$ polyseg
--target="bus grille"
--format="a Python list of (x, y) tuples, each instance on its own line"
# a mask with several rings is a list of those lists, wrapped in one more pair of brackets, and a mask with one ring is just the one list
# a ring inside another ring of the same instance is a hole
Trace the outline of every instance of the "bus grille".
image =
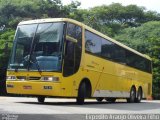
[(27, 80), (40, 80), (41, 78), (42, 77), (38, 77), (30, 76), (32, 77), (21, 76), (17, 76), (18, 81), (19, 80), (24, 80), (22, 81)]
[(28, 80), (40, 80), (42, 78), (40, 77), (29, 77)]

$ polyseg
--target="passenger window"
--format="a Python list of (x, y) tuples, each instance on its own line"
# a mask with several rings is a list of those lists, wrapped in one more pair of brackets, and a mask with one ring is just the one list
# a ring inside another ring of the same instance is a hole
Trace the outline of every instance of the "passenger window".
[(101, 55), (101, 38), (98, 36), (86, 30), (85, 33), (85, 50), (88, 52), (92, 53), (96, 55)]
[(124, 65), (125, 61), (125, 49), (124, 49), (121, 47), (117, 45), (113, 45), (115, 46), (113, 52), (114, 55), (112, 59), (116, 61), (116, 62), (123, 63)]
[(114, 44), (111, 42), (107, 40), (102, 38), (102, 47), (101, 45), (102, 49), (102, 52), (101, 53), (102, 57), (109, 59), (113, 59), (112, 56), (113, 56)]

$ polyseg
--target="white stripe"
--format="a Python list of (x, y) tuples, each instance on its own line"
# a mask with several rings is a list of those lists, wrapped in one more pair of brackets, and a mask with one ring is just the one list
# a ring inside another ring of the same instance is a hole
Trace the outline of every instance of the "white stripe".
[(93, 97), (122, 97), (129, 98), (130, 97), (130, 93), (125, 91), (117, 91), (103, 90), (96, 90), (93, 95)]

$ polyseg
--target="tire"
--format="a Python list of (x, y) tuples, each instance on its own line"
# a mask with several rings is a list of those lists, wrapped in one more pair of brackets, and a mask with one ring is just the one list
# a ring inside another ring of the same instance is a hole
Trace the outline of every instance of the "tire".
[(42, 97), (37, 97), (38, 102), (40, 103), (44, 103), (45, 99), (45, 97), (44, 97), (40, 96)]
[(136, 102), (139, 103), (141, 102), (143, 93), (141, 88), (139, 88), (138, 91), (136, 99)]
[(130, 96), (127, 100), (128, 103), (132, 103), (136, 102), (136, 91), (134, 87), (132, 87), (130, 91)]
[(113, 103), (115, 103), (116, 99), (117, 98), (105, 98), (106, 101)]
[(76, 103), (80, 105), (84, 104), (84, 102), (86, 95), (86, 86), (85, 82), (82, 82), (80, 85), (78, 92), (78, 96), (76, 100), (78, 102)]
[(105, 98), (99, 97), (95, 99), (99, 102), (103, 102), (101, 101)]

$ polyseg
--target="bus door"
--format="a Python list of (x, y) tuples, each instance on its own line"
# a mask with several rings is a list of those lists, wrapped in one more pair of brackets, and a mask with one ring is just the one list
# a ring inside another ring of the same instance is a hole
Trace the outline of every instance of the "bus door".
[(64, 44), (64, 58), (63, 71), (63, 75), (64, 79), (62, 83), (62, 85), (66, 92), (64, 93), (73, 96), (71, 95), (75, 94), (75, 88), (73, 86), (74, 82), (76, 79), (78, 74), (76, 74), (78, 71), (80, 66), (82, 50), (82, 29), (81, 27), (71, 23), (67, 23), (66, 30), (66, 32)]

